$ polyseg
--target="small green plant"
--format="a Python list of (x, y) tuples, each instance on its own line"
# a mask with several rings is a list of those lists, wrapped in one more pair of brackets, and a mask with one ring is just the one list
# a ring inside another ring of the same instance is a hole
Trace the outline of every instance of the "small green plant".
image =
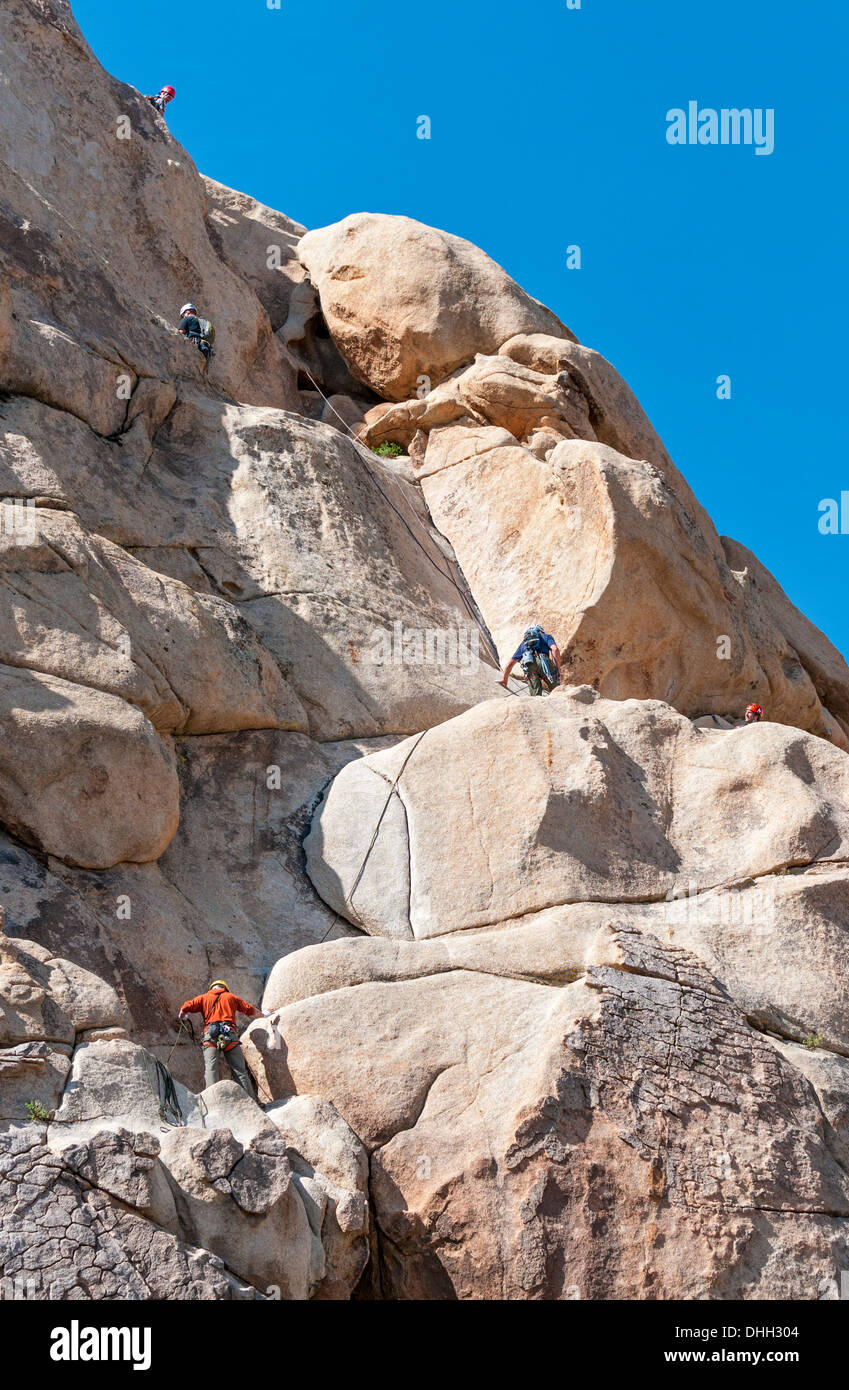
[(806, 1048), (813, 1049), (822, 1047), (823, 1043), (823, 1038), (818, 1032), (814, 1034), (810, 1034), (803, 1039), (803, 1044)]
[(392, 458), (402, 456), (405, 452), (404, 448), (398, 443), (394, 441), (384, 441), (375, 447), (373, 451), (377, 456)]
[(48, 1122), (51, 1118), (51, 1113), (39, 1100), (32, 1100), (26, 1103), (25, 1107), (30, 1117), (33, 1122)]

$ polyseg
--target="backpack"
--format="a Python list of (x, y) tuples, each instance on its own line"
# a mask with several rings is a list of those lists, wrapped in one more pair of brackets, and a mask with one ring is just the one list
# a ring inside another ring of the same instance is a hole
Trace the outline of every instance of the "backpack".
[(535, 625), (528, 629), (523, 639), (526, 651), (535, 655), (548, 652), (548, 646), (543, 640), (542, 628), (538, 625)]
[(211, 345), (215, 343), (215, 329), (213, 324), (207, 319), (199, 317), (198, 322), (202, 338)]

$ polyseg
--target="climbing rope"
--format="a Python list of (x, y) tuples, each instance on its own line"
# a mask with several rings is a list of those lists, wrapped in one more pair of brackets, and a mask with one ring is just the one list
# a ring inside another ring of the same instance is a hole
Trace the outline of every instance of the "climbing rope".
[(174, 1052), (180, 1040), (180, 1031), (187, 1031), (193, 1044), (196, 1040), (193, 1026), (190, 1019), (180, 1018), (177, 1037), (164, 1066), (169, 1067)]
[(497, 651), (488, 632), (469, 598), (469, 590), (462, 587), (448, 569), (437, 563), (429, 549), (425, 547), (410, 526), (406, 519), (381, 486), (371, 466), (370, 455), (345, 419), (339, 413), (324, 393), (309, 371), (302, 363), (298, 363), (298, 369), (304, 372), (327, 405), (340, 421), (351, 440), (356, 453), (376, 488), (401, 521), (415, 543), (438, 572), (457, 590), (470, 616), (478, 628), (496, 667), (499, 665)]
[(251, 1066), (243, 1053), (245, 1068), (253, 1084), (255, 1091), (258, 1104), (263, 1105), (274, 1101), (274, 1097), (266, 1082), (261, 1085), (257, 1074)]
[(159, 1115), (164, 1127), (178, 1126), (183, 1127), (185, 1123), (177, 1094), (175, 1081), (169, 1069), (173, 1054), (180, 1040), (180, 1031), (186, 1031), (194, 1043), (195, 1039), (194, 1028), (189, 1020), (180, 1019), (177, 1037), (169, 1053), (167, 1060), (163, 1063), (151, 1053), (145, 1050), (145, 1064), (152, 1090), (158, 1102)]
[[(176, 1083), (167, 1066), (145, 1049), (145, 1064), (153, 1093), (157, 1100), (160, 1118), (163, 1122), (163, 1129), (174, 1126), (183, 1127), (185, 1123), (176, 1090)], [(153, 1070), (149, 1064), (153, 1063)]]

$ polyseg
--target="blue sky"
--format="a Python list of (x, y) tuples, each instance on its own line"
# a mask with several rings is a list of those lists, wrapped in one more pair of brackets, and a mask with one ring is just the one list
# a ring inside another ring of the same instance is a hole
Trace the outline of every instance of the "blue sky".
[[(450, 230), (480, 245), (589, 344), (609, 358), (630, 384), (719, 529), (750, 547), (775, 574), (793, 600), (849, 656), (846, 576), (849, 536), (819, 534), (819, 502), (849, 490), (842, 401), (846, 393), (846, 245), (845, 58), (849, 33), (845, 0), (581, 0), (581, 9), (567, 9), (567, 0), (452, 0), (293, 3), (272, 11), (264, 0), (75, 0), (74, 13), (99, 59), (116, 76), (148, 92), (170, 81), (178, 90), (168, 121), (201, 170), (314, 228), (358, 210), (402, 213)], [(761, 157), (750, 147), (671, 147), (666, 140), (666, 111), (694, 99), (703, 107), (773, 108), (776, 150)], [(566, 269), (567, 246), (581, 245), (581, 271)], [(717, 400), (717, 377), (731, 377), (731, 400)], [(419, 115), (431, 118), (431, 140), (415, 138)]]

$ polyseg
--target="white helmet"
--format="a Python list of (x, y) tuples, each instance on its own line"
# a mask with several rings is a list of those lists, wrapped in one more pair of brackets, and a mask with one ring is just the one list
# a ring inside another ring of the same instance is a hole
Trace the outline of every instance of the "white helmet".
[(195, 305), (191, 303), (188, 303), (183, 305), (180, 311), (180, 316), (182, 317), (189, 313), (197, 314), (197, 310)]

